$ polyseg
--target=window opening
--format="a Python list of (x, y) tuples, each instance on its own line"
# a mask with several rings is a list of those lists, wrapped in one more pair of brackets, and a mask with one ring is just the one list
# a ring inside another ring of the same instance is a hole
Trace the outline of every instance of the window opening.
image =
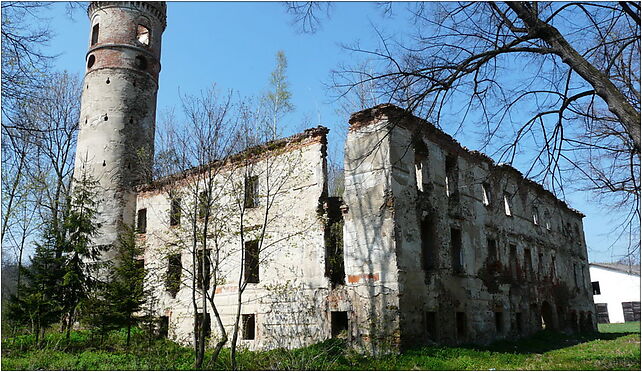
[(599, 281), (596, 281), (591, 283), (592, 285), (593, 295), (600, 295), (601, 293), (600, 288)]
[(574, 263), (573, 266), (573, 270), (574, 280), (575, 288), (579, 288), (578, 278), (577, 271), (577, 264)]
[(535, 225), (539, 225), (539, 215), (537, 207), (533, 207), (533, 212), (532, 210), (533, 216), (533, 224)]
[(245, 189), (244, 204), (245, 208), (252, 208), (257, 207), (259, 203), (258, 194), (258, 176), (251, 176), (245, 178)]
[(490, 206), (491, 202), (490, 188), (490, 184), (488, 183), (482, 183), (482, 199), (483, 205), (488, 206)]
[(173, 254), (168, 257), (168, 265), (165, 284), (167, 292), (171, 295), (172, 298), (175, 298), (180, 289), (181, 281), (182, 267), (181, 254)]
[(180, 225), (181, 213), (181, 199), (179, 198), (173, 198), (172, 200), (171, 198), (170, 217), (170, 226), (175, 226)]
[(331, 337), (336, 338), (341, 337), (345, 334), (347, 337), (348, 327), (348, 317), (347, 312), (343, 311), (336, 311), (338, 312), (333, 311), (331, 314)]
[(504, 207), (506, 216), (512, 216), (512, 214), (510, 204), (509, 202), (510, 198), (510, 194), (509, 194), (505, 192), (504, 195)]
[(455, 228), (451, 228), (451, 245), (452, 261), (453, 271), (457, 273), (463, 273), (463, 254), (461, 236), (461, 230)]
[(256, 335), (256, 314), (242, 314), (243, 334), (243, 340), (254, 340)]
[(197, 285), (197, 289), (203, 289), (208, 290), (210, 285), (211, 275), (210, 276), (211, 266), (211, 258), (210, 260), (211, 249), (198, 251), (198, 256)]
[(343, 242), (343, 228), (344, 224), (343, 215), (340, 207), (342, 203), (341, 198), (335, 197), (329, 197), (324, 204), (327, 220), (324, 227), (325, 263), (325, 276), (329, 278), (333, 288), (341, 284), (345, 284), (345, 272)]
[(522, 318), (522, 314), (521, 312), (517, 312), (515, 315), (516, 323), (516, 329), (518, 334), (521, 334), (522, 332), (522, 322), (523, 322)]
[(431, 340), (436, 341), (437, 337), (437, 325), (436, 312), (432, 311), (428, 311), (430, 312), (426, 312), (426, 332), (427, 338)]
[(458, 170), (457, 157), (453, 155), (446, 155), (445, 164), (446, 176), (445, 180), (446, 186), (446, 193), (448, 197), (454, 200), (458, 200), (459, 195), (458, 190)]
[(199, 193), (198, 204), (198, 217), (202, 219), (203, 218), (205, 218), (209, 208), (209, 203), (208, 192), (204, 191)]
[(425, 216), (421, 222), (421, 257), (423, 270), (430, 270), (436, 268), (437, 265), (436, 260), (436, 256), (435, 241), (437, 237), (435, 227), (434, 219), (430, 216)]
[(259, 242), (260, 241), (256, 240), (245, 242), (244, 251), (244, 275), (246, 283), (259, 283)]
[(146, 58), (140, 55), (135, 57), (135, 67), (141, 70), (146, 70), (148, 65), (147, 60)]
[(150, 42), (150, 33), (149, 28), (143, 25), (139, 24), (137, 27), (137, 40), (142, 44), (148, 46)]
[(161, 338), (166, 338), (168, 337), (169, 329), (169, 317), (167, 316), (161, 316), (159, 320), (158, 336)]
[(503, 333), (504, 326), (503, 321), (503, 312), (496, 312), (494, 313), (495, 319), (495, 324), (496, 332), (499, 333)]
[(139, 209), (137, 213), (137, 232), (140, 233), (146, 233), (147, 220), (146, 216), (146, 212), (147, 212), (146, 208), (142, 208), (144, 209)]
[(532, 279), (532, 275), (533, 271), (532, 262), (531, 250), (527, 248), (525, 249), (524, 250), (524, 255), (525, 267), (524, 269), (526, 277), (528, 280)]
[(92, 31), (91, 44), (92, 46), (96, 44), (98, 42), (99, 30), (99, 25), (98, 23), (93, 26)]
[[(87, 68), (91, 68), (94, 64), (96, 60), (96, 59), (94, 55), (91, 55), (88, 57)], [(88, 89), (88, 86), (87, 87)]]
[(494, 239), (488, 238), (487, 241), (488, 256), (490, 261), (492, 262), (496, 262), (499, 260), (497, 247), (496, 240)]
[(516, 245), (510, 243), (509, 248), (509, 256), (510, 262), (511, 274), (513, 278), (518, 279), (519, 273), (519, 262), (517, 256), (517, 249)]
[[(211, 334), (211, 323), (210, 314), (206, 312), (205, 316), (204, 323), (205, 338), (209, 338)], [(200, 333), (201, 325), (203, 322), (203, 313), (197, 313), (196, 320), (196, 331), (198, 335)]]
[(466, 314), (463, 312), (457, 312), (456, 315), (456, 321), (457, 337), (460, 341), (466, 338), (466, 328), (467, 327), (466, 322)]

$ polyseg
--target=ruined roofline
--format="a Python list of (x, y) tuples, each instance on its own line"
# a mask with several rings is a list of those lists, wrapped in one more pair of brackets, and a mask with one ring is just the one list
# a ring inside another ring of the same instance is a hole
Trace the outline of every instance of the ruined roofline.
[(503, 171), (512, 173), (522, 181), (535, 189), (551, 197), (561, 206), (567, 210), (577, 215), (581, 218), (586, 217), (583, 213), (571, 207), (564, 201), (560, 199), (542, 185), (524, 176), (520, 171), (508, 164), (504, 163), (497, 164), (494, 160), (487, 155), (479, 151), (474, 150), (470, 150), (463, 146), (455, 139), (429, 122), (425, 120), (415, 116), (410, 112), (395, 105), (387, 103), (378, 105), (352, 114), (349, 120), (350, 127), (348, 131), (354, 131), (362, 127), (387, 119), (395, 125), (398, 125), (410, 130), (418, 129), (430, 138), (435, 140), (442, 148), (454, 151), (460, 154), (464, 154), (470, 159), (478, 163), (487, 162), (491, 172)]
[[(327, 134), (330, 130), (322, 125), (314, 128), (310, 128), (291, 136), (278, 139), (247, 148), (237, 153), (220, 160), (216, 160), (208, 164), (193, 167), (183, 171), (155, 180), (147, 184), (138, 185), (135, 190), (141, 192), (153, 191), (186, 178), (203, 172), (208, 169), (215, 167), (232, 166), (236, 165), (242, 161), (250, 160), (255, 161), (265, 156), (266, 154), (281, 150), (289, 151), (304, 146), (315, 143), (327, 144)], [(324, 151), (323, 156), (326, 156)]]
[(167, 23), (166, 20), (166, 15), (167, 7), (166, 2), (162, 1), (92, 1), (87, 8), (87, 13), (90, 18), (95, 11), (112, 7), (125, 8), (140, 9), (145, 10), (156, 17), (160, 20), (164, 31)]

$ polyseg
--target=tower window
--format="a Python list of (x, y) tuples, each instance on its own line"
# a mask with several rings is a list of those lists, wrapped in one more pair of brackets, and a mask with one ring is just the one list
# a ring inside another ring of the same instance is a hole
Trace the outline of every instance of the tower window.
[(245, 281), (248, 283), (259, 283), (259, 242), (260, 241), (256, 240), (245, 242), (244, 257), (245, 255), (244, 264), (244, 271)]
[(147, 61), (145, 57), (139, 55), (135, 57), (135, 67), (141, 70), (146, 70), (147, 68)]
[(243, 332), (243, 339), (246, 340), (254, 340), (255, 338), (256, 315), (254, 314), (243, 314), (242, 316)]
[[(91, 68), (95, 63), (95, 61), (96, 59), (94, 55), (91, 55), (88, 57), (87, 68)], [(88, 86), (87, 87), (88, 89)]]
[(146, 212), (147, 212), (146, 208), (145, 208), (138, 210), (137, 217), (137, 232), (141, 233), (145, 233), (146, 231), (147, 220), (146, 216)]
[(150, 33), (149, 28), (145, 27), (147, 26), (141, 25), (139, 24), (137, 27), (137, 40), (142, 44), (148, 46), (150, 42)]
[(99, 25), (98, 23), (94, 25), (92, 29), (91, 44), (92, 46), (96, 44), (98, 42), (99, 30)]

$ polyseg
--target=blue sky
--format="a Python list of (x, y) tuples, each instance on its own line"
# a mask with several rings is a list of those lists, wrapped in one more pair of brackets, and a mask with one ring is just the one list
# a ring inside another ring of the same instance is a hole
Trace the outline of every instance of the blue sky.
[[(313, 34), (303, 34), (293, 25), (282, 4), (273, 2), (255, 3), (213, 2), (168, 2), (168, 25), (163, 37), (158, 112), (179, 106), (179, 93), (196, 93), (214, 82), (221, 91), (232, 89), (241, 97), (257, 96), (267, 89), (269, 76), (275, 65), (275, 54), (279, 49), (285, 52), (289, 64), (287, 72), (295, 110), (285, 118), (286, 135), (300, 130), (302, 121), (310, 126), (323, 125), (331, 129), (330, 140), (330, 155), (340, 156), (348, 117), (337, 110), (338, 105), (328, 87), (330, 72), (341, 63), (354, 62), (354, 57), (343, 50), (341, 44), (358, 42), (365, 47), (375, 47), (377, 43), (372, 24), (390, 34), (404, 34), (411, 30), (401, 8), (390, 18), (382, 17), (381, 10), (373, 3), (334, 3), (330, 19), (325, 19), (320, 30)], [(83, 10), (74, 11), (72, 19), (65, 13), (65, 3), (56, 3), (46, 15), (56, 35), (46, 50), (52, 54), (59, 54), (53, 67), (81, 75), (84, 71), (84, 60), (89, 38), (89, 22)], [(584, 226), (591, 261), (605, 262), (624, 252), (621, 247), (609, 248), (614, 237), (611, 232), (618, 216), (595, 205), (591, 193), (571, 192), (566, 195), (570, 205), (586, 214)], [(479, 148), (476, 136), (457, 133), (455, 138), (470, 149)], [(455, 128), (445, 127), (445, 131), (452, 135)]]

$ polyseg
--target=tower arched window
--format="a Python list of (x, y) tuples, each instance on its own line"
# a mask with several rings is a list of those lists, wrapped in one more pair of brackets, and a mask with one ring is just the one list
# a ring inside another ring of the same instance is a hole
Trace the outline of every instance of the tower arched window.
[(91, 43), (92, 46), (96, 44), (98, 42), (99, 30), (99, 24), (97, 23), (93, 26), (92, 30)]
[(149, 28), (141, 24), (138, 24), (137, 29), (137, 36), (136, 34), (137, 41), (146, 46), (149, 46), (150, 42), (150, 32)]

